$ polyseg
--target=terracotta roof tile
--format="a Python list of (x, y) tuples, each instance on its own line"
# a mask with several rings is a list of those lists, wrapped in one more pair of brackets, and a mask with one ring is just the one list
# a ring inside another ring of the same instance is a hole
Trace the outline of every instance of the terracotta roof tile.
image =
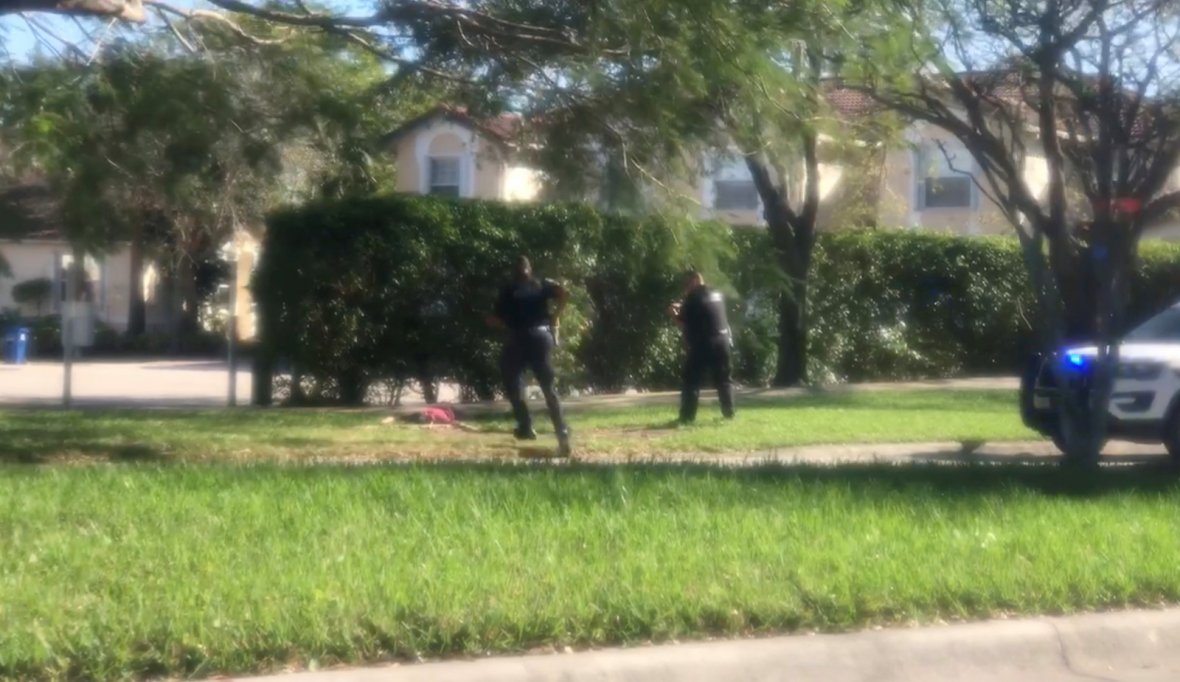
[(828, 102), (839, 115), (849, 118), (854, 118), (866, 115), (878, 109), (879, 105), (875, 102), (865, 93), (836, 85), (826, 89), (824, 94)]
[(463, 107), (447, 105), (439, 105), (401, 125), (385, 137), (385, 142), (391, 142), (428, 121), (441, 117), (480, 132), (503, 144), (512, 144), (517, 140), (523, 129), (523, 120), (519, 114), (507, 113), (487, 118), (476, 117)]

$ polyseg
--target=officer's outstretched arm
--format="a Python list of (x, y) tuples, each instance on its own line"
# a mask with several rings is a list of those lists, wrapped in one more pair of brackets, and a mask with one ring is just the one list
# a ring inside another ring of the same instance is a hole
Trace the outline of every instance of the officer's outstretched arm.
[(684, 321), (682, 312), (683, 310), (683, 304), (678, 302), (670, 305), (668, 309), (668, 313), (678, 326), (683, 327), (684, 325)]
[(504, 292), (501, 292), (494, 305), (491, 313), (485, 316), (485, 323), (491, 328), (499, 331), (506, 328), (505, 317), (505, 297)]
[(569, 294), (563, 285), (555, 282), (553, 295), (554, 299), (553, 321), (557, 324), (561, 317), (568, 302)]

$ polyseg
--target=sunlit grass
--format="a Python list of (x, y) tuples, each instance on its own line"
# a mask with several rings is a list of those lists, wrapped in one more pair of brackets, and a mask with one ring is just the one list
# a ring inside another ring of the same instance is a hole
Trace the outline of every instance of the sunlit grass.
[[(227, 459), (239, 461), (359, 458), (367, 460), (430, 457), (516, 456), (510, 433), (512, 424), (506, 413), (475, 420), (470, 431), (425, 428), (404, 422), (392, 423), (382, 411), (256, 410), (186, 412), (161, 410), (76, 412), (0, 411), (0, 461)], [(1007, 391), (901, 391), (893, 392), (840, 393), (742, 401), (736, 421), (723, 422), (713, 405), (703, 405), (697, 425), (680, 429), (670, 426), (677, 412), (674, 404), (572, 409), (568, 418), (574, 429), (576, 449), (582, 454), (660, 455), (691, 452), (745, 452), (798, 445), (896, 442), (1017, 440), (1034, 436), (1021, 424), (1014, 393)], [(536, 411), (536, 425), (542, 435), (551, 430), (543, 411)]]
[(1152, 604), (1180, 599), (1180, 539), (1175, 518), (1180, 489), (1172, 473), (1135, 469), (1077, 472), (1048, 467), (910, 467), (724, 470), (683, 466), (398, 466), (368, 467), (142, 463), (97, 467), (0, 466), (0, 678), (110, 679), (164, 675), (204, 675), (302, 665), (524, 650), (540, 645), (586, 645), (808, 629), (837, 630), (877, 624)]

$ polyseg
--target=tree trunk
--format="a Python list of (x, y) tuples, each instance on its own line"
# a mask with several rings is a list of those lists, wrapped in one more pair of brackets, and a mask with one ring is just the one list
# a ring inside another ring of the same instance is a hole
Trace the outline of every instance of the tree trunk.
[(260, 345), (253, 357), (252, 388), (252, 404), (256, 406), (268, 407), (273, 404), (273, 358), (269, 350)]
[(429, 373), (420, 375), (419, 380), (422, 392), (424, 402), (428, 404), (433, 404), (438, 402), (438, 385), (434, 378), (428, 374)]
[(808, 289), (806, 277), (792, 272), (792, 286), (780, 296), (779, 313), (778, 363), (773, 383), (777, 387), (788, 387), (801, 385), (807, 381), (807, 357), (808, 327), (807, 323)]
[(1055, 277), (1058, 285), (1063, 307), (1062, 332), (1063, 341), (1068, 345), (1090, 343), (1095, 340), (1097, 315), (1096, 303), (1097, 295), (1095, 277), (1084, 257), (1079, 256), (1070, 258), (1063, 258), (1054, 263)]
[(368, 380), (360, 369), (349, 369), (337, 376), (337, 381), (340, 401), (346, 406), (363, 406), (366, 401), (368, 390)]
[(171, 350), (174, 354), (186, 351), (189, 347), (189, 341), (197, 330), (196, 289), (195, 269), (190, 259), (182, 256), (176, 264), (170, 279), (169, 295), (171, 329), (172, 335)]
[(432, 370), (430, 357), (419, 354), (416, 360), (416, 376), (422, 392), (424, 402), (428, 404), (433, 404), (437, 402), (438, 398), (438, 382)]
[(146, 303), (143, 290), (144, 256), (144, 239), (142, 222), (138, 221), (130, 245), (130, 292), (127, 333), (130, 336), (140, 336), (146, 333)]
[(1071, 250), (1072, 259), (1058, 258), (1053, 263), (1064, 309), (1064, 331), (1067, 344), (1084, 343), (1097, 346), (1098, 351), (1092, 365), (1083, 371), (1059, 363), (1056, 372), (1061, 398), (1059, 409), (1058, 445), (1063, 450), (1067, 463), (1085, 466), (1096, 465), (1107, 440), (1110, 402), (1119, 363), (1118, 340), (1121, 334), (1127, 294), (1126, 276), (1133, 271), (1135, 246), (1127, 237), (1128, 229), (1124, 226), (1105, 224), (1096, 233), (1106, 236), (1102, 242)]
[(199, 330), (198, 313), (198, 302), (196, 272), (191, 259), (185, 258), (181, 262), (178, 286), (181, 304), (179, 322), (179, 330), (183, 335), (190, 336), (196, 334)]

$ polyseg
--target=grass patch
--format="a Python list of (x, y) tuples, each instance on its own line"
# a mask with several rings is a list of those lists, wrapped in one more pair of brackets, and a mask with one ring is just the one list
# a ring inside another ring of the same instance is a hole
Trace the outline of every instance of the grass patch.
[(102, 679), (257, 671), (276, 667), (525, 650), (547, 644), (581, 646), (699, 636), (855, 628), (867, 625), (1155, 604), (1180, 600), (1180, 540), (1175, 523), (1180, 487), (1173, 473), (1131, 468), (1082, 473), (1046, 467), (771, 468), (723, 470), (686, 466), (481, 466), (309, 467), (130, 464), (104, 468), (0, 466), (0, 623), (0, 678)]
[[(103, 411), (65, 412), (0, 410), (0, 461), (125, 460), (145, 461), (179, 459), (284, 460), (348, 458), (395, 459), (399, 458), (471, 456), (516, 457), (517, 451), (511, 436), (512, 424), (506, 413), (475, 420), (476, 432), (429, 429), (407, 424), (383, 424), (383, 411), (279, 410), (199, 411)], [(897, 391), (893, 392), (845, 392), (776, 399), (754, 398), (742, 401), (736, 422), (723, 422), (712, 405), (702, 405), (699, 424), (682, 430), (669, 427), (677, 408), (670, 404), (570, 409), (577, 449), (584, 454), (655, 455), (692, 452), (744, 452), (797, 445), (895, 442), (1016, 440), (1034, 437), (1020, 422), (1015, 394), (1007, 391)], [(542, 410), (535, 415), (539, 432), (551, 431)]]

